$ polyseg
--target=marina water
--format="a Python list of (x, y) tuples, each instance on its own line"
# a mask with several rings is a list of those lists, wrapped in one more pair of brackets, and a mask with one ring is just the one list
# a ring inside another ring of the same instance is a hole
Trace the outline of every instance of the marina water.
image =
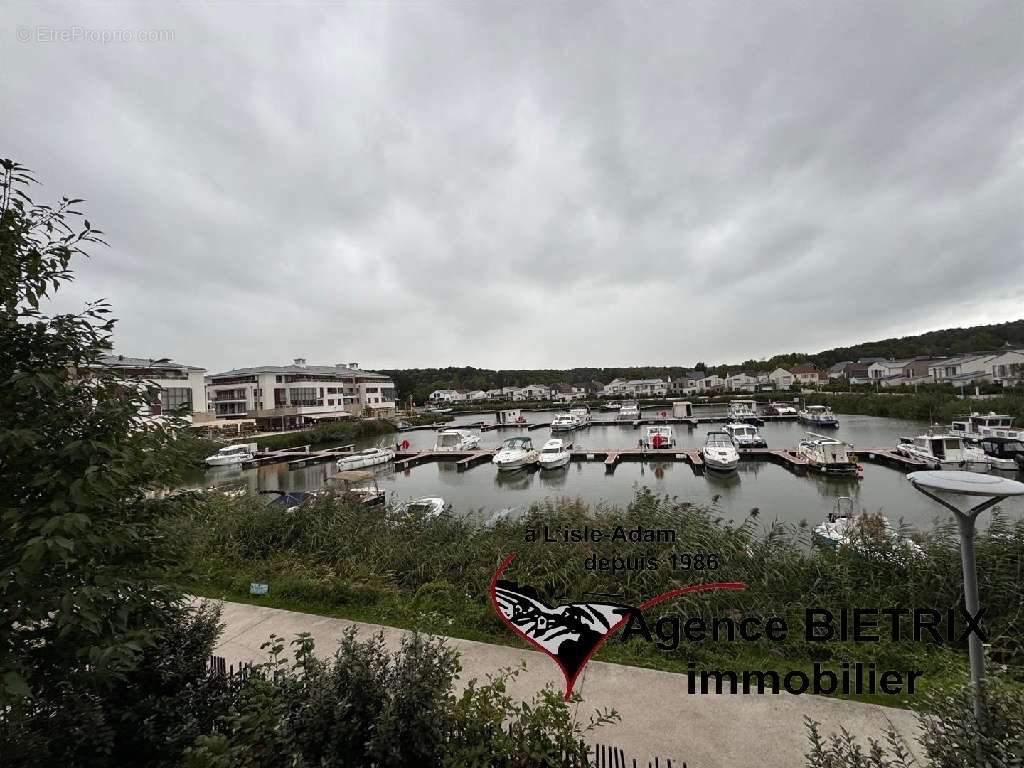
[[(561, 470), (500, 473), (488, 462), (459, 473), (452, 462), (430, 462), (397, 473), (391, 465), (376, 468), (378, 482), (391, 503), (427, 496), (440, 496), (453, 506), (453, 513), (486, 519), (496, 511), (511, 508), (513, 513), (524, 511), (530, 504), (548, 499), (580, 498), (589, 503), (627, 504), (643, 486), (682, 501), (710, 505), (725, 518), (740, 522), (756, 508), (759, 521), (816, 524), (830, 511), (837, 496), (852, 496), (856, 509), (887, 515), (894, 523), (901, 519), (912, 528), (927, 530), (951, 517), (946, 509), (914, 490), (903, 471), (866, 462), (863, 479), (799, 475), (769, 461), (743, 461), (733, 475), (696, 474), (687, 462), (658, 460), (655, 452), (647, 462), (622, 461), (608, 474), (602, 462), (574, 462)], [(227, 489), (314, 491), (323, 487), (336, 470), (332, 462), (291, 470), (283, 463), (251, 469), (211, 468), (195, 478), (197, 485)], [(829, 432), (860, 450), (895, 446), (900, 436), (915, 436), (927, 430), (926, 423), (878, 417), (839, 414), (840, 428)], [(635, 449), (642, 432), (627, 422), (614, 422), (614, 414), (595, 412), (592, 427), (572, 433), (558, 433), (579, 449)], [(795, 448), (808, 429), (797, 421), (772, 421), (759, 429), (771, 448)], [(529, 436), (538, 449), (550, 436), (550, 429), (544, 427), (529, 431), (524, 428), (482, 432), (480, 449), (497, 448), (503, 440), (518, 434)], [(431, 450), (436, 431), (418, 430), (359, 441), (356, 448), (408, 439), (411, 450)], [(702, 424), (692, 429), (675, 424), (678, 449), (699, 449), (708, 431), (720, 429), (721, 424)], [(494, 421), (493, 413), (461, 415), (444, 427)], [(1024, 518), (1024, 499), (1005, 501), (1000, 508), (1010, 519)], [(530, 423), (550, 423), (554, 412), (525, 412)], [(662, 409), (649, 409), (642, 416), (657, 417)], [(980, 523), (985, 526), (992, 516), (985, 514)]]

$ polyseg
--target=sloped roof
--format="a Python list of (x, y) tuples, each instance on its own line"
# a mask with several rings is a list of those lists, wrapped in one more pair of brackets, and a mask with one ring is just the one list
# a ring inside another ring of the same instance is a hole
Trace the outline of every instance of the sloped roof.
[(329, 376), (357, 376), (391, 381), (389, 376), (369, 371), (341, 366), (319, 366), (309, 365), (301, 366), (292, 364), (283, 366), (259, 366), (235, 369), (223, 373), (211, 374), (212, 378), (267, 374), (313, 374)]
[(161, 360), (154, 358), (141, 358), (118, 355), (102, 355), (100, 359), (100, 364), (105, 367), (114, 368), (143, 368), (177, 370), (189, 370), (204, 371), (205, 369), (198, 367), (181, 364), (170, 360)]

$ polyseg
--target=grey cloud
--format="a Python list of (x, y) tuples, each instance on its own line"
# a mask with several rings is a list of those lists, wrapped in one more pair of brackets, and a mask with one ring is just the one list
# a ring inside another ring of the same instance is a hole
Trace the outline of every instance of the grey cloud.
[[(1013, 0), (970, 4), (851, 2), (839, 3), (401, 3), (277, 6), (14, 6), (6, 9), (0, 91), (7, 116), (1, 153), (31, 166), (46, 184), (36, 196), (80, 195), (113, 244), (78, 267), (78, 281), (56, 304), (65, 310), (97, 295), (110, 298), (120, 319), (119, 348), (129, 354), (166, 355), (214, 369), (306, 357), (323, 363), (356, 360), (368, 368), (460, 364), (514, 367), (724, 361), (1019, 316), (1024, 296), (1024, 124), (1024, 7)], [(17, 28), (86, 27), (173, 30), (173, 40), (152, 43), (16, 43)]]

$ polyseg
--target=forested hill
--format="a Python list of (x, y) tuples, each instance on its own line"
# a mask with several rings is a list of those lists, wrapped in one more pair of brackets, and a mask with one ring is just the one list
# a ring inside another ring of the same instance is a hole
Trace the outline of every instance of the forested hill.
[(386, 370), (382, 372), (392, 376), (403, 399), (411, 395), (418, 401), (425, 399), (431, 391), (438, 389), (483, 390), (506, 386), (524, 386), (528, 384), (571, 384), (595, 381), (605, 383), (617, 378), (631, 379), (681, 377), (694, 368), (711, 370), (722, 375), (743, 370), (751, 373), (810, 362), (824, 369), (837, 362), (867, 357), (900, 358), (926, 355), (938, 357), (976, 351), (992, 351), (1009, 346), (1024, 348), (1024, 319), (1005, 323), (934, 331), (918, 335), (868, 342), (848, 347), (840, 347), (811, 354), (796, 352), (765, 359), (726, 364), (680, 361), (687, 365), (556, 369), (513, 369), (497, 370), (463, 367)]
[(836, 348), (815, 354), (810, 358), (819, 365), (828, 365), (845, 360), (854, 360), (865, 357), (902, 358), (925, 355), (938, 357), (970, 352), (997, 350), (1007, 346), (1024, 348), (1024, 319), (998, 324), (939, 330), (918, 335), (867, 342), (849, 347)]

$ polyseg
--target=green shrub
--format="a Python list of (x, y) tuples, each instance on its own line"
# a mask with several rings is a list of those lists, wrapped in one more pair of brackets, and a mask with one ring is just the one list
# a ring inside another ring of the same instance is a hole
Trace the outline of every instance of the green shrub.
[(230, 687), (231, 703), (213, 731), (198, 736), (183, 756), (186, 768), (314, 766), (318, 768), (372, 766), (500, 766), (530, 768), (549, 766), (589, 766), (588, 750), (580, 741), (593, 728), (618, 718), (614, 713), (600, 713), (585, 726), (575, 721), (560, 693), (545, 688), (532, 702), (518, 703), (507, 694), (507, 683), (516, 673), (506, 669), (482, 685), (472, 680), (458, 697), (453, 689), (459, 669), (457, 656), (442, 641), (415, 634), (404, 639), (398, 652), (388, 652), (381, 635), (360, 641), (353, 628), (344, 635), (334, 656), (326, 660), (315, 658), (313, 641), (306, 634), (294, 639), (294, 663), (283, 658), (284, 642), (273, 636), (268, 644), (271, 660), (256, 667)]
[[(818, 722), (807, 719), (810, 746), (807, 768), (981, 768), (1018, 768), (1024, 764), (1024, 694), (1018, 686), (995, 677), (987, 687), (985, 718), (980, 725), (975, 718), (969, 687), (929, 696), (925, 708), (918, 716), (922, 731), (919, 745), (914, 744), (890, 725), (880, 739), (869, 739), (866, 747), (860, 744), (844, 729), (823, 739)], [(924, 751), (919, 760), (914, 752)]]

